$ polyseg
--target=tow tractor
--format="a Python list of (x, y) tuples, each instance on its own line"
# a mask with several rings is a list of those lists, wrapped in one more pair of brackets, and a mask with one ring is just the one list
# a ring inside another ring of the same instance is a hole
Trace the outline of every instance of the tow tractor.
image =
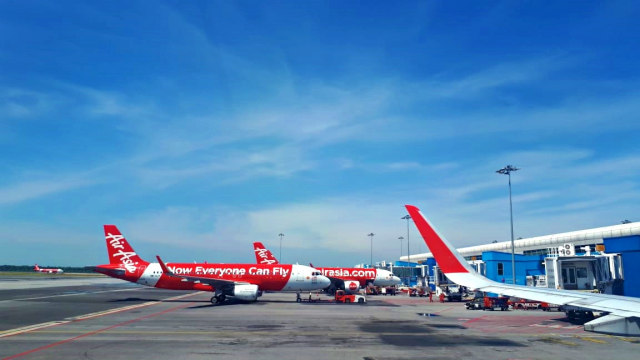
[(514, 298), (510, 300), (509, 299), (508, 303), (513, 309), (517, 309), (524, 310), (541, 309), (542, 307), (542, 302), (525, 299), (522, 299)]
[(474, 298), (472, 301), (466, 303), (466, 308), (469, 310), (498, 310), (504, 311), (508, 310), (508, 297), (491, 297), (486, 296)]
[(455, 301), (462, 301), (462, 295), (461, 290), (459, 286), (455, 284), (452, 284), (444, 286), (441, 285), (436, 287), (436, 291), (435, 296), (439, 298), (440, 294), (445, 294), (446, 301), (450, 302)]
[(366, 300), (365, 296), (357, 294), (346, 294), (344, 290), (337, 290), (335, 294), (335, 301), (338, 303), (356, 303), (356, 302), (361, 304), (366, 302)]

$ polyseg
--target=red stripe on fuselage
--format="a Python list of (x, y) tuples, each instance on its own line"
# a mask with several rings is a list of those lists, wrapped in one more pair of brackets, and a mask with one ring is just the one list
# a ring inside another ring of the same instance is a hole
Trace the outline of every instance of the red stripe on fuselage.
[(467, 269), (460, 262), (457, 257), (453, 254), (449, 248), (421, 214), (418, 208), (410, 205), (405, 205), (408, 211), (415, 224), (427, 245), (431, 251), (440, 269), (445, 273), (468, 273)]

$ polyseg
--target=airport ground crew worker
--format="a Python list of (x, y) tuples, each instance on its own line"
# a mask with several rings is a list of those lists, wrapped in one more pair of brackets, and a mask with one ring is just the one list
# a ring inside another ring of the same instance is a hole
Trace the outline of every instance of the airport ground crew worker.
[(444, 293), (441, 293), (439, 297), (440, 302), (443, 303), (444, 303), (445, 296)]
[(429, 302), (433, 302), (433, 292), (430, 288), (429, 291)]

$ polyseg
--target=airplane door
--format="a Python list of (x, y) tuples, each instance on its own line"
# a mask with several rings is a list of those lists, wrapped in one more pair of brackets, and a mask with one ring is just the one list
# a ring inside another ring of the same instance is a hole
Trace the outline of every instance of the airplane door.
[(571, 289), (576, 287), (576, 271), (575, 267), (563, 267), (562, 270), (562, 276), (564, 287)]
[(575, 267), (569, 267), (568, 269), (569, 279), (568, 283), (574, 285), (576, 284), (576, 271)]

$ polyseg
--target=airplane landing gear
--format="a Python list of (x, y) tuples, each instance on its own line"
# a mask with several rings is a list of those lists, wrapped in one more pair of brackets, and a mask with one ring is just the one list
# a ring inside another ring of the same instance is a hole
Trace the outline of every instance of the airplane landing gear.
[(226, 299), (226, 296), (223, 294), (218, 294), (220, 295), (213, 296), (210, 300), (211, 303), (215, 305), (223, 303)]

